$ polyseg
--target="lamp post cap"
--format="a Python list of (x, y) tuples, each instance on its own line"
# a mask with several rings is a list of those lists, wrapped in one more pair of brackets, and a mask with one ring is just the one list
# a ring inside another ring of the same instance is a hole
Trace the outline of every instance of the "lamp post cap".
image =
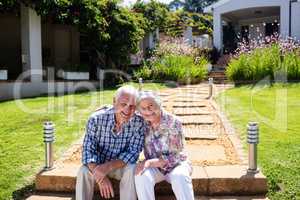
[(249, 124), (247, 125), (252, 126), (258, 126), (259, 123), (257, 122), (252, 121), (247, 123)]

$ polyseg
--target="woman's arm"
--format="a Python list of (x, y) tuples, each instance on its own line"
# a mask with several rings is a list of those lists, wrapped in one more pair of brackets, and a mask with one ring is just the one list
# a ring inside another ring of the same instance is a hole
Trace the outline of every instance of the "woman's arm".
[(181, 161), (182, 157), (184, 154), (183, 149), (184, 151), (184, 143), (185, 141), (182, 129), (182, 125), (180, 121), (176, 119), (175, 119), (173, 128), (173, 132), (169, 134), (168, 139), (168, 152), (162, 155), (162, 159), (166, 161), (165, 168), (172, 168), (174, 167)]
[(163, 168), (167, 163), (168, 162), (161, 158), (153, 158), (155, 159), (151, 159), (145, 160), (137, 164), (135, 173), (136, 175), (140, 175), (148, 168)]

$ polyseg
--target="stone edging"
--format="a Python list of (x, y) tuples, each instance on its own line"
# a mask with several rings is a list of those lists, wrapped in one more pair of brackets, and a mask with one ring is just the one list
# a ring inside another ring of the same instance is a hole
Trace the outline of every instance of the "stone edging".
[(221, 111), (220, 106), (214, 101), (216, 100), (210, 100), (209, 102), (214, 109), (215, 109), (217, 117), (220, 119), (222, 128), (224, 129), (225, 134), (227, 134), (233, 145), (236, 151), (238, 156), (241, 161), (242, 165), (248, 165), (248, 162), (246, 154), (243, 148), (243, 145), (239, 136), (234, 128), (231, 124), (226, 115)]

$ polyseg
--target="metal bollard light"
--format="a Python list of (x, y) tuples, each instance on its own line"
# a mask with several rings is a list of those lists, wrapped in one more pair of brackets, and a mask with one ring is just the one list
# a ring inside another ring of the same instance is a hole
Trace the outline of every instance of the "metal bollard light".
[(45, 122), (43, 128), (44, 126), (44, 135), (45, 151), (45, 165), (44, 170), (51, 170), (53, 167), (53, 147), (52, 145), (55, 139), (54, 136), (54, 124), (51, 122)]
[(258, 173), (259, 171), (259, 169), (257, 167), (257, 145), (259, 142), (259, 127), (257, 122), (249, 122), (247, 128), (248, 135), (247, 137), (247, 141), (249, 145), (248, 156), (248, 164), (249, 166), (247, 171), (249, 172), (247, 173)]
[(209, 78), (208, 80), (209, 86), (209, 96), (206, 98), (209, 99), (212, 97), (213, 93), (213, 78)]
[(139, 91), (142, 91), (143, 81), (143, 79), (141, 78), (139, 78)]

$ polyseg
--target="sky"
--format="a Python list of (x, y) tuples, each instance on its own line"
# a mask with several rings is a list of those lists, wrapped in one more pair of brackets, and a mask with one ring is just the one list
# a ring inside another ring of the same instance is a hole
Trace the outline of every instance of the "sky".
[[(123, 0), (123, 5), (129, 6), (135, 3), (137, 1), (135, 0)], [(171, 2), (173, 0), (157, 0), (159, 1), (167, 4)], [(144, 0), (146, 1), (148, 0)]]

